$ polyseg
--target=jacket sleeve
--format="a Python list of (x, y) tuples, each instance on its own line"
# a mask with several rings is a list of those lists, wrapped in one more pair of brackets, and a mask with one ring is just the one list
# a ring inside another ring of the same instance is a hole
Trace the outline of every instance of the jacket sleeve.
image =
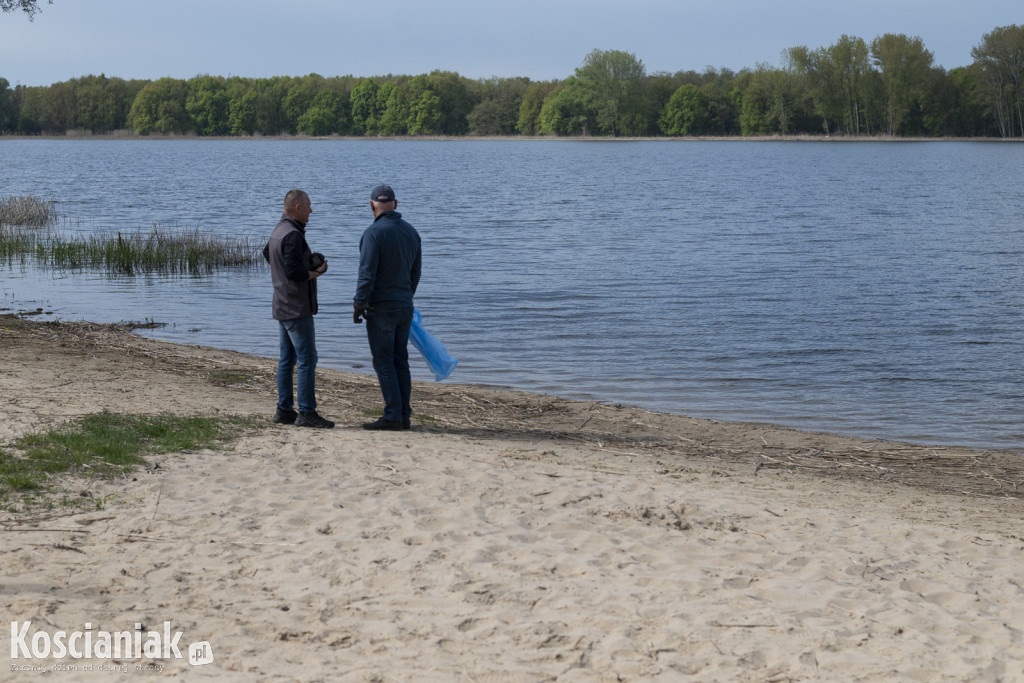
[(416, 293), (421, 274), (422, 257), (421, 246), (417, 243), (416, 253), (413, 265), (411, 271), (411, 288), (414, 295)]
[(357, 288), (353, 301), (357, 303), (368, 303), (375, 285), (380, 256), (378, 246), (372, 235), (365, 232), (360, 241), (360, 262), (358, 272)]
[(291, 280), (302, 282), (309, 280), (309, 271), (306, 266), (304, 255), (306, 244), (302, 234), (296, 231), (286, 235), (282, 241), (283, 263), (285, 275)]

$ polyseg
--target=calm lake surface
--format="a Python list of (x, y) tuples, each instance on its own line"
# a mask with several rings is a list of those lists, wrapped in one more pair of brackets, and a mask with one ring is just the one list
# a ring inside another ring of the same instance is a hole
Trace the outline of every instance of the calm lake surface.
[[(264, 239), (278, 219), (284, 193), (293, 186), (309, 190), (314, 205), (307, 240), (329, 258), (330, 271), (321, 281), (317, 328), (321, 365), (373, 374), (363, 331), (350, 317), (360, 234), (369, 223), (368, 190), (379, 181), (394, 185), (403, 214), (423, 235), (424, 273), (417, 304), (425, 325), (461, 362), (449, 381), (488, 384), (720, 419), (757, 421), (871, 437), (1024, 449), (1024, 145), (1000, 143), (567, 141), (0, 140), (0, 196), (29, 194), (57, 201), (59, 213), (82, 231), (147, 229), (154, 224)], [(111, 321), (152, 319), (169, 324), (145, 335), (277, 357), (277, 327), (270, 317), (269, 271), (222, 271), (210, 277), (111, 277), (104, 274), (44, 270), (29, 262), (0, 265), (0, 309), (45, 309), (51, 318)], [(432, 378), (418, 358), (413, 360), (416, 379)]]

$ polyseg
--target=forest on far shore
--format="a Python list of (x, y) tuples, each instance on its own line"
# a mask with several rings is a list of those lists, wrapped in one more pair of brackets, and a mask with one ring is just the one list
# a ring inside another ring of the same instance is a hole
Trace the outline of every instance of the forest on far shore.
[(845, 34), (829, 47), (786, 49), (779, 67), (762, 64), (735, 72), (728, 69), (648, 73), (641, 58), (625, 51), (594, 49), (572, 75), (562, 80), (533, 81), (525, 77), (470, 79), (453, 72), (436, 70), (424, 74), (363, 77), (310, 75), (252, 78), (200, 75), (190, 79), (127, 80), (94, 74), (44, 86), (13, 86), (0, 76), (0, 135), (131, 134), (144, 135), (251, 136), (303, 135), (314, 136), (607, 136), (611, 137), (828, 135), (847, 136), (1024, 138), (1024, 26), (1009, 25), (983, 35), (971, 52), (972, 64), (948, 70), (937, 65), (919, 37), (888, 33), (869, 41)]

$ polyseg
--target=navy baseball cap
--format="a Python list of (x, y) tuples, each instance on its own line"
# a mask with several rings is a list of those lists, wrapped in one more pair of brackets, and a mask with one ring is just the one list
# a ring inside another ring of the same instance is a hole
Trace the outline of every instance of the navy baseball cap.
[(395, 201), (395, 194), (393, 188), (389, 185), (383, 184), (377, 186), (372, 190), (370, 200), (377, 202), (388, 202)]

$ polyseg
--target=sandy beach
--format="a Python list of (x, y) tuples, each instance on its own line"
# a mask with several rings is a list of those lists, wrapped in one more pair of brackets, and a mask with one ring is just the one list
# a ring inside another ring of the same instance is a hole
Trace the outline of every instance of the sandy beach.
[(260, 422), (220, 449), (160, 455), (122, 480), (67, 479), (59, 485), (96, 503), (92, 508), (0, 512), (0, 604), (11, 622), (31, 621), (34, 632), (160, 629), (167, 622), (182, 635), (180, 645), (207, 642), (215, 661), (198, 667), (176, 656), (137, 660), (14, 659), (5, 636), (1, 680), (40, 680), (40, 673), (11, 670), (26, 665), (69, 668), (44, 675), (65, 680), (123, 680), (128, 676), (237, 681), (1024, 681), (1024, 455), (907, 444), (647, 412), (636, 408), (455, 384), (415, 384), (412, 431), (372, 433), (358, 427), (381, 401), (374, 377), (321, 369), (317, 377), (320, 411), (339, 425), (329, 432), (272, 425), (276, 360), (144, 339), (118, 326), (41, 322), (0, 316), (0, 449), (10, 450), (14, 438), (96, 412), (260, 417)]

